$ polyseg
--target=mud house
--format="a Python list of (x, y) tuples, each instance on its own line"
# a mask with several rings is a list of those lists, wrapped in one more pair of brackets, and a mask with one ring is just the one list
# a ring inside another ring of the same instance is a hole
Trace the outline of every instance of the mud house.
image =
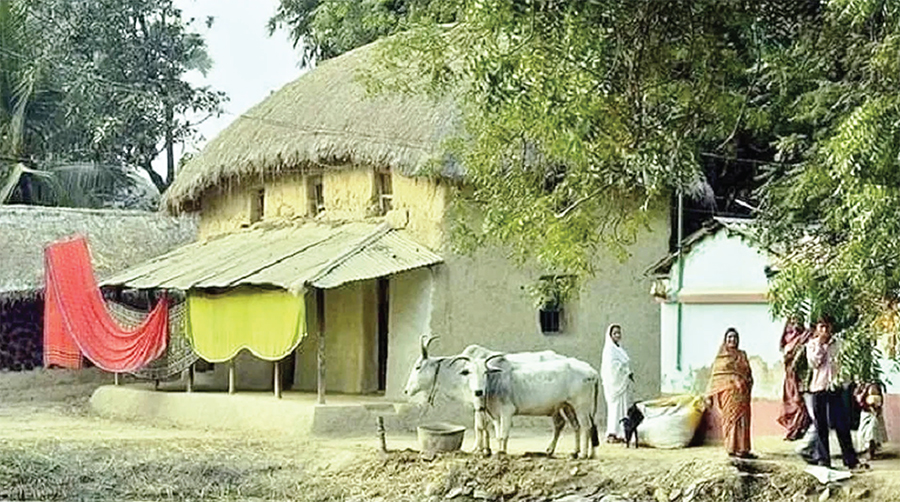
[(0, 327), (0, 369), (29, 370), (42, 364), (42, 337), (44, 262), (43, 248), (49, 243), (78, 234), (87, 236), (92, 250), (92, 263), (98, 277), (103, 278), (192, 241), (196, 238), (196, 222), (191, 218), (177, 218), (144, 211), (106, 209), (102, 210), (10, 205), (0, 205)]
[[(198, 214), (201, 241), (119, 275), (107, 282), (138, 288), (178, 288), (227, 308), (238, 308), (227, 298), (238, 293), (248, 298), (269, 295), (289, 304), (298, 297), (289, 315), (300, 323), (284, 328), (276, 350), (264, 353), (250, 327), (216, 354), (214, 372), (197, 376), (215, 388), (226, 389), (230, 373), (237, 389), (272, 388), (273, 361), (291, 377), (280, 381), (295, 390), (362, 395), (375, 393), (399, 401), (407, 375), (420, 350), (421, 334), (441, 336), (431, 350), (447, 355), (474, 343), (505, 351), (550, 349), (584, 359), (599, 368), (604, 331), (609, 322), (622, 323), (637, 378), (638, 395), (649, 398), (659, 392), (659, 315), (646, 294), (649, 282), (642, 272), (645, 265), (666, 251), (670, 233), (665, 203), (653, 214), (648, 228), (630, 248), (631, 258), (625, 262), (601, 252), (596, 257), (599, 273), (574, 302), (541, 313), (522, 289), (554, 272), (515, 266), (500, 249), (484, 249), (472, 255), (456, 255), (449, 240), (450, 208), (456, 193), (465, 186), (465, 168), (448, 161), (441, 148), (442, 140), (458, 132), (461, 122), (453, 104), (412, 96), (367, 96), (356, 76), (372, 54), (370, 45), (325, 62), (241, 115), (182, 169), (164, 198), (167, 210), (174, 214)], [(236, 357), (236, 367), (232, 373), (221, 363)]]

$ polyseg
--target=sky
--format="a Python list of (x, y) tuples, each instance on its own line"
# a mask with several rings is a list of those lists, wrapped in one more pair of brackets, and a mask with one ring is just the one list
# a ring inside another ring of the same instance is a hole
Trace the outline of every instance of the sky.
[[(228, 94), (229, 100), (224, 106), (226, 112), (217, 118), (211, 118), (200, 124), (199, 129), (206, 141), (214, 137), (241, 114), (273, 92), (297, 78), (302, 72), (298, 64), (300, 53), (293, 48), (285, 31), (279, 31), (269, 37), (266, 23), (278, 6), (278, 0), (176, 0), (176, 5), (182, 9), (184, 19), (197, 18), (192, 28), (203, 35), (214, 66), (206, 76), (194, 71), (186, 77), (194, 85), (209, 85)], [(199, 151), (205, 142), (175, 147), (176, 162), (184, 152)], [(154, 161), (155, 170), (165, 173), (165, 153)], [(205, 23), (206, 16), (214, 16), (213, 26), (207, 30)]]

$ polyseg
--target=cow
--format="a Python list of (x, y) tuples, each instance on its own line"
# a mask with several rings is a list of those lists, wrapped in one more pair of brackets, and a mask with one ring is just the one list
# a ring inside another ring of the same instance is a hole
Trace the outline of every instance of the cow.
[(587, 363), (574, 358), (564, 357), (542, 360), (517, 361), (504, 354), (496, 354), (483, 358), (473, 358), (465, 355), (455, 356), (450, 365), (462, 359), (467, 367), (466, 377), (477, 411), (482, 411), (499, 423), (497, 434), (500, 453), (506, 453), (513, 415), (546, 416), (554, 417), (568, 408), (576, 415), (573, 424), (576, 442), (573, 457), (593, 458), (593, 448), (599, 444), (596, 425), (597, 399), (599, 392), (599, 373)]
[[(420, 342), (421, 353), (409, 375), (404, 391), (406, 397), (411, 397), (421, 392), (427, 392), (427, 403), (433, 404), (439, 387), (450, 398), (477, 406), (468, 385), (469, 370), (464, 364), (458, 364), (458, 357), (481, 359), (500, 353), (475, 344), (467, 346), (459, 356), (432, 357), (428, 356), (428, 347), (437, 337), (423, 336)], [(476, 439), (474, 451), (480, 451), (486, 455), (491, 454), (487, 421), (494, 423), (495, 435), (499, 433), (499, 422), (492, 419), (476, 409), (475, 414), (475, 429)], [(567, 419), (574, 426), (576, 418), (574, 411), (569, 407), (564, 407), (556, 414), (552, 416), (554, 431), (553, 437), (546, 450), (547, 456), (552, 456)], [(526, 361), (564, 358), (550, 350), (539, 352), (524, 352), (505, 355), (512, 361)]]

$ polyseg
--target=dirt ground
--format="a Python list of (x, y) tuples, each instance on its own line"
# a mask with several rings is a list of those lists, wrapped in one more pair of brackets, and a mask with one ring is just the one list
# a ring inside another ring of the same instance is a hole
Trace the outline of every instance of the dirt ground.
[[(565, 457), (573, 445), (571, 434), (563, 434), (556, 458), (529, 456), (526, 452), (543, 450), (550, 435), (537, 431), (520, 431), (510, 439), (510, 455), (485, 458), (463, 452), (430, 458), (417, 453), (414, 436), (390, 435), (387, 440), (390, 453), (380, 453), (376, 438), (286, 440), (250, 431), (240, 433), (183, 429), (147, 423), (108, 420), (91, 414), (86, 402), (97, 385), (111, 383), (110, 376), (91, 370), (76, 372), (39, 370), (25, 373), (0, 373), (0, 500), (292, 500), (356, 502), (470, 500), (591, 502), (658, 501), (672, 502), (810, 500), (900, 500), (900, 461), (892, 448), (866, 472), (840, 484), (825, 488), (802, 470), (804, 466), (791, 452), (793, 445), (774, 438), (758, 438), (754, 446), (761, 460), (732, 465), (719, 447), (711, 446), (678, 450), (626, 449), (618, 445), (601, 445), (594, 460), (572, 460)], [(470, 449), (472, 438), (467, 438), (463, 448)]]

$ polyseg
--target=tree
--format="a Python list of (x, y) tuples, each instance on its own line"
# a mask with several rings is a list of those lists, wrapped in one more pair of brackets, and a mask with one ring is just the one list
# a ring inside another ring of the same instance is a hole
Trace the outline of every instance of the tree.
[[(764, 242), (785, 256), (773, 281), (774, 313), (831, 313), (848, 338), (849, 368), (862, 378), (878, 374), (874, 337), (900, 329), (900, 250), (897, 245), (900, 172), (900, 95), (896, 92), (900, 70), (900, 3), (885, 1), (824, 0), (743, 2), (630, 0), (614, 2), (535, 0), (460, 2), (430, 2), (443, 9), (443, 21), (425, 11), (415, 18), (408, 16), (383, 32), (395, 32), (380, 47), (379, 68), (365, 78), (372, 91), (411, 92), (453, 97), (460, 104), (465, 134), (447, 143), (452, 155), (465, 166), (472, 190), (462, 193), (456, 208), (455, 241), (469, 248), (488, 242), (504, 244), (517, 259), (535, 259), (554, 274), (591, 275), (593, 254), (605, 246), (623, 254), (646, 221), (647, 210), (671, 194), (689, 194), (708, 184), (716, 196), (715, 210), (741, 211), (761, 218)], [(332, 2), (305, 2), (295, 36), (307, 48), (328, 47), (327, 56), (370, 38), (361, 37), (346, 45), (328, 45), (337, 32), (354, 33), (355, 17), (329, 17), (328, 29), (317, 30), (319, 6)]]
[(381, 47), (381, 71), (369, 81), (373, 89), (450, 94), (461, 104), (465, 125), (465, 140), (448, 145), (465, 167), (473, 189), (458, 206), (457, 242), (483, 243), (491, 240), (508, 246), (518, 259), (534, 258), (553, 273), (584, 276), (594, 273), (592, 255), (603, 247), (623, 255), (647, 222), (650, 208), (664, 206), (670, 192), (692, 194), (708, 182), (704, 171), (749, 153), (751, 167), (773, 156), (768, 143), (776, 137), (780, 109), (765, 98), (762, 76), (766, 56), (808, 18), (808, 6), (787, 2), (765, 2), (755, 5), (711, 0), (658, 3), (654, 1), (601, 2), (507, 1), (468, 2), (457, 14), (459, 22), (448, 28), (432, 20), (388, 39)]
[[(109, 0), (66, 1), (60, 0), (3, 1), (7, 20), (1, 28), (4, 39), (0, 76), (3, 107), (8, 112), (0, 115), (0, 127), (19, 134), (3, 134), (5, 156), (9, 159), (3, 173), (1, 200), (32, 201), (47, 204), (101, 204), (98, 194), (127, 193), (126, 199), (133, 198), (136, 190), (117, 187), (140, 184), (129, 166), (143, 169), (153, 181), (158, 193), (164, 190), (175, 176), (174, 144), (196, 136), (196, 122), (189, 121), (188, 114), (218, 114), (224, 94), (190, 84), (183, 78), (189, 70), (205, 71), (211, 64), (201, 37), (189, 29), (194, 20), (184, 20), (171, 1), (132, 0), (125, 3)], [(162, 152), (167, 154), (167, 176), (157, 174), (150, 163)], [(87, 188), (89, 193), (68, 193)], [(95, 186), (84, 185), (91, 179)]]
[[(56, 13), (63, 12), (68, 22), (62, 29), (70, 48), (65, 54), (67, 61), (66, 101), (67, 131), (79, 143), (90, 146), (81, 158), (105, 162), (116, 161), (144, 168), (161, 192), (171, 183), (175, 174), (174, 145), (196, 136), (196, 124), (189, 121), (188, 114), (218, 115), (225, 95), (206, 86), (194, 87), (183, 78), (191, 70), (207, 71), (212, 64), (200, 35), (189, 30), (194, 20), (185, 20), (171, 0), (131, 0), (125, 3), (115, 0), (93, 0), (75, 3), (52, 0)], [(163, 151), (167, 157), (167, 169), (165, 179), (153, 170), (151, 163)]]
[(331, 58), (357, 47), (367, 44), (402, 28), (408, 21), (418, 19), (425, 15), (435, 15), (440, 22), (452, 21), (456, 10), (455, 2), (443, 0), (281, 0), (275, 15), (268, 22), (270, 35), (280, 29), (286, 29), (294, 44), (301, 52), (301, 65), (308, 66), (318, 61)]
[(783, 250), (786, 258), (773, 280), (774, 313), (808, 311), (813, 319), (820, 313), (830, 313), (849, 338), (848, 369), (861, 378), (879, 377), (877, 341), (882, 340), (888, 356), (896, 356), (900, 299), (900, 221), (900, 125), (900, 60), (896, 57), (900, 46), (900, 6), (895, 2), (834, 0), (823, 11), (818, 29), (809, 29), (782, 50), (768, 77), (774, 91), (784, 95), (795, 133), (781, 137), (777, 144), (779, 164), (773, 165), (771, 179), (763, 189), (763, 226), (768, 243)]

